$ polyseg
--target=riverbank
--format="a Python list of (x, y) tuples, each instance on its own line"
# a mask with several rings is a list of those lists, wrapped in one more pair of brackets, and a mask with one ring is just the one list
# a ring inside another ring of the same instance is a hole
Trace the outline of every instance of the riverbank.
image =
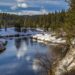
[(0, 29), (0, 38), (9, 38), (16, 37), (14, 38), (18, 37), (22, 37), (20, 36), (25, 37), (29, 37), (33, 39), (33, 41), (35, 41), (43, 43), (52, 43), (57, 44), (64, 43), (67, 41), (61, 37), (59, 38), (58, 39), (56, 35), (53, 34), (55, 33), (50, 32), (46, 32), (43, 30), (38, 28), (36, 29), (28, 29), (22, 28), (17, 30), (17, 29), (13, 27), (11, 28), (7, 28), (6, 30), (4, 29)]
[(60, 37), (61, 38), (57, 38), (54, 34), (54, 37), (53, 34), (50, 34), (45, 32), (42, 34), (37, 34), (32, 36), (32, 38), (38, 40), (40, 42), (45, 42), (58, 43), (66, 43), (66, 40)]

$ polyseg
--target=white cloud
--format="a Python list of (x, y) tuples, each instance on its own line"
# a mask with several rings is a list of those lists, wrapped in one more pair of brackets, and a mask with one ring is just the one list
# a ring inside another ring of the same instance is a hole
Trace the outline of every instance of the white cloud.
[(39, 11), (31, 10), (24, 10), (18, 13), (18, 15), (37, 15), (48, 14), (49, 12), (44, 9), (43, 9)]
[[(21, 7), (21, 8), (28, 8), (29, 7), (31, 9), (30, 11), (29, 10), (27, 10), (26, 9), (24, 10), (22, 9), (22, 11), (21, 10), (20, 11), (18, 11), (19, 14), (23, 13), (23, 14), (30, 14), (30, 15), (33, 15), (33, 14), (47, 14), (48, 12), (52, 12), (53, 11), (54, 12), (55, 10), (57, 10), (58, 7), (58, 10), (60, 10), (60, 7), (61, 9), (66, 9), (66, 8), (69, 8), (67, 7), (67, 3), (62, 0), (14, 0), (12, 1), (12, 0), (4, 0), (1, 2), (1, 0), (0, 0), (0, 6), (9, 6), (11, 8), (11, 10), (15, 10), (15, 12), (14, 13), (17, 12), (16, 10), (18, 8)], [(42, 7), (45, 8), (45, 9), (42, 9)], [(8, 2), (5, 2), (5, 1), (8, 1)], [(53, 10), (50, 9), (52, 8)], [(56, 6), (56, 8), (54, 8)], [(45, 9), (47, 9), (47, 11)], [(39, 9), (40, 11), (38, 11)], [(50, 6), (52, 6), (50, 7)], [(54, 7), (53, 7), (54, 6)], [(41, 9), (41, 10), (40, 9)], [(8, 10), (7, 10), (8, 11)], [(37, 10), (37, 11), (36, 10)], [(11, 11), (10, 12), (11, 12)]]
[(25, 3), (18, 3), (17, 6), (23, 8), (27, 8), (29, 6)]
[(24, 2), (26, 0), (15, 0), (18, 2)]
[(1, 10), (0, 10), (1, 13), (3, 11)]
[(10, 8), (12, 9), (10, 10), (16, 10), (19, 6), (21, 8), (25, 8), (29, 7), (28, 4), (24, 3), (15, 3), (17, 4), (13, 4)]
[(0, 6), (11, 6), (15, 3), (10, 3), (0, 2)]
[(15, 10), (17, 8), (16, 4), (15, 6), (11, 6), (11, 10)]
[(43, 9), (39, 11), (31, 10), (23, 10), (19, 12), (6, 12), (10, 14), (23, 15), (31, 15), (29, 16), (35, 15), (39, 15), (48, 14), (49, 12), (44, 9)]

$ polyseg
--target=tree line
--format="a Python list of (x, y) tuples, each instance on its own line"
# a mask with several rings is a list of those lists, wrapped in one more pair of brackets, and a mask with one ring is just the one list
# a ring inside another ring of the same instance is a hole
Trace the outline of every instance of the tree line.
[(57, 32), (57, 33), (61, 32), (65, 32), (67, 34), (66, 41), (67, 39), (69, 44), (73, 37), (74, 39), (75, 35), (75, 33), (74, 35), (75, 31), (75, 0), (68, 0), (70, 7), (68, 11), (63, 10), (58, 12), (56, 11), (52, 13), (49, 13), (47, 16), (46, 14), (42, 15), (31, 15), (33, 16), (24, 15), (18, 16), (20, 15), (14, 15), (13, 13), (13, 15), (5, 13), (0, 13), (0, 28), (1, 28), (5, 27), (3, 28), (11, 27), (18, 27), (21, 28), (19, 27), (32, 28), (40, 28), (45, 30), (48, 31), (51, 29), (53, 31)]
[(0, 13), (0, 28), (5, 27), (23, 27), (28, 28), (26, 27), (35, 28), (43, 28), (45, 30), (49, 30), (49, 28), (52, 28), (53, 30), (57, 28), (62, 26), (64, 24), (66, 15), (65, 16), (65, 12), (63, 9), (61, 12), (57, 13), (58, 12), (53, 13), (49, 13), (48, 15), (43, 14), (45, 15), (40, 15), (26, 16), (22, 15), (24, 16), (12, 15), (5, 13)]

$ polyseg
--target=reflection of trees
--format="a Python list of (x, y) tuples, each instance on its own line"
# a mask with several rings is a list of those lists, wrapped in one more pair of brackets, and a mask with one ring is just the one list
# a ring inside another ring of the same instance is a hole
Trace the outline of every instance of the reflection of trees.
[(59, 61), (64, 57), (67, 51), (67, 49), (65, 45), (59, 45), (61, 46), (58, 45), (56, 46), (50, 46), (50, 47), (47, 54), (43, 54), (37, 53), (36, 55), (36, 59), (40, 61), (40, 62), (37, 63), (42, 67), (40, 70), (40, 75), (54, 75), (53, 71), (54, 73), (54, 69), (58, 62)]
[[(38, 70), (40, 70), (39, 73), (41, 75), (50, 75), (49, 72), (51, 73), (52, 72), (51, 69), (52, 66), (51, 65), (52, 62), (51, 61), (49, 58), (50, 57), (46, 57), (48, 56), (44, 54), (38, 54), (37, 53), (36, 58), (39, 62), (35, 62), (37, 63), (39, 67)], [(40, 68), (41, 66), (41, 70)]]
[(27, 45), (31, 44), (29, 45), (33, 46), (33, 42), (34, 43), (32, 39), (26, 37), (26, 38), (23, 39)]
[(32, 47), (34, 43), (32, 39), (30, 39), (30, 43)]
[(24, 32), (27, 32), (27, 29), (26, 28), (21, 30)]
[(49, 57), (51, 61), (61, 60), (65, 54), (66, 50), (65, 46), (67, 46), (62, 44), (60, 45), (51, 45), (49, 46), (49, 50), (47, 52), (47, 57)]
[(16, 47), (17, 51), (17, 55), (16, 53), (18, 59), (20, 59), (22, 56), (23, 58), (27, 51), (27, 45), (23, 39), (16, 39), (15, 42)]
[(21, 32), (21, 27), (15, 27), (15, 31), (20, 32)]
[(24, 38), (23, 39), (28, 46), (29, 43), (29, 39), (26, 37)]
[(17, 51), (19, 49), (21, 45), (21, 41), (22, 39), (21, 38), (17, 38), (16, 40), (15, 38), (15, 44)]

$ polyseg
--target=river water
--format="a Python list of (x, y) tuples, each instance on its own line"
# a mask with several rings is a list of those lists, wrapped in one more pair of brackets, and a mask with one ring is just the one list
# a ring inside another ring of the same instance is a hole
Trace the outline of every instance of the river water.
[[(13, 28), (8, 28), (5, 30), (6, 29), (1, 29), (0, 32), (0, 41), (4, 41), (6, 43), (5, 46), (5, 50), (1, 51), (0, 49), (0, 75), (46, 75), (51, 68), (52, 63), (56, 61), (57, 57), (59, 60), (61, 56), (62, 58), (64, 53), (62, 53), (63, 51), (62, 52), (63, 48), (64, 48), (63, 46), (61, 50), (61, 48), (58, 48), (61, 46), (56, 47), (54, 43), (54, 45), (51, 45), (51, 43), (41, 43), (39, 39), (39, 42), (38, 40), (34, 40), (30, 37), (29, 37), (31, 32), (31, 34), (34, 33), (32, 34), (37, 34), (40, 32), (33, 30), (35, 31), (31, 30), (29, 33), (26, 29), (22, 31), (18, 30), (16, 30)], [(18, 34), (19, 34), (19, 36), (14, 36)]]
[(3, 52), (0, 53), (0, 75), (39, 75), (39, 72), (41, 68), (40, 67), (37, 63), (38, 62), (37, 57), (38, 55), (39, 57), (39, 53), (41, 57), (42, 56), (46, 55), (47, 51), (48, 53), (49, 47), (47, 45), (40, 43), (37, 42), (32, 40), (33, 39), (27, 38), (21, 38), (23, 37), (20, 38), (16, 37), (18, 38), (10, 39), (4, 39), (7, 41), (6, 48)]

